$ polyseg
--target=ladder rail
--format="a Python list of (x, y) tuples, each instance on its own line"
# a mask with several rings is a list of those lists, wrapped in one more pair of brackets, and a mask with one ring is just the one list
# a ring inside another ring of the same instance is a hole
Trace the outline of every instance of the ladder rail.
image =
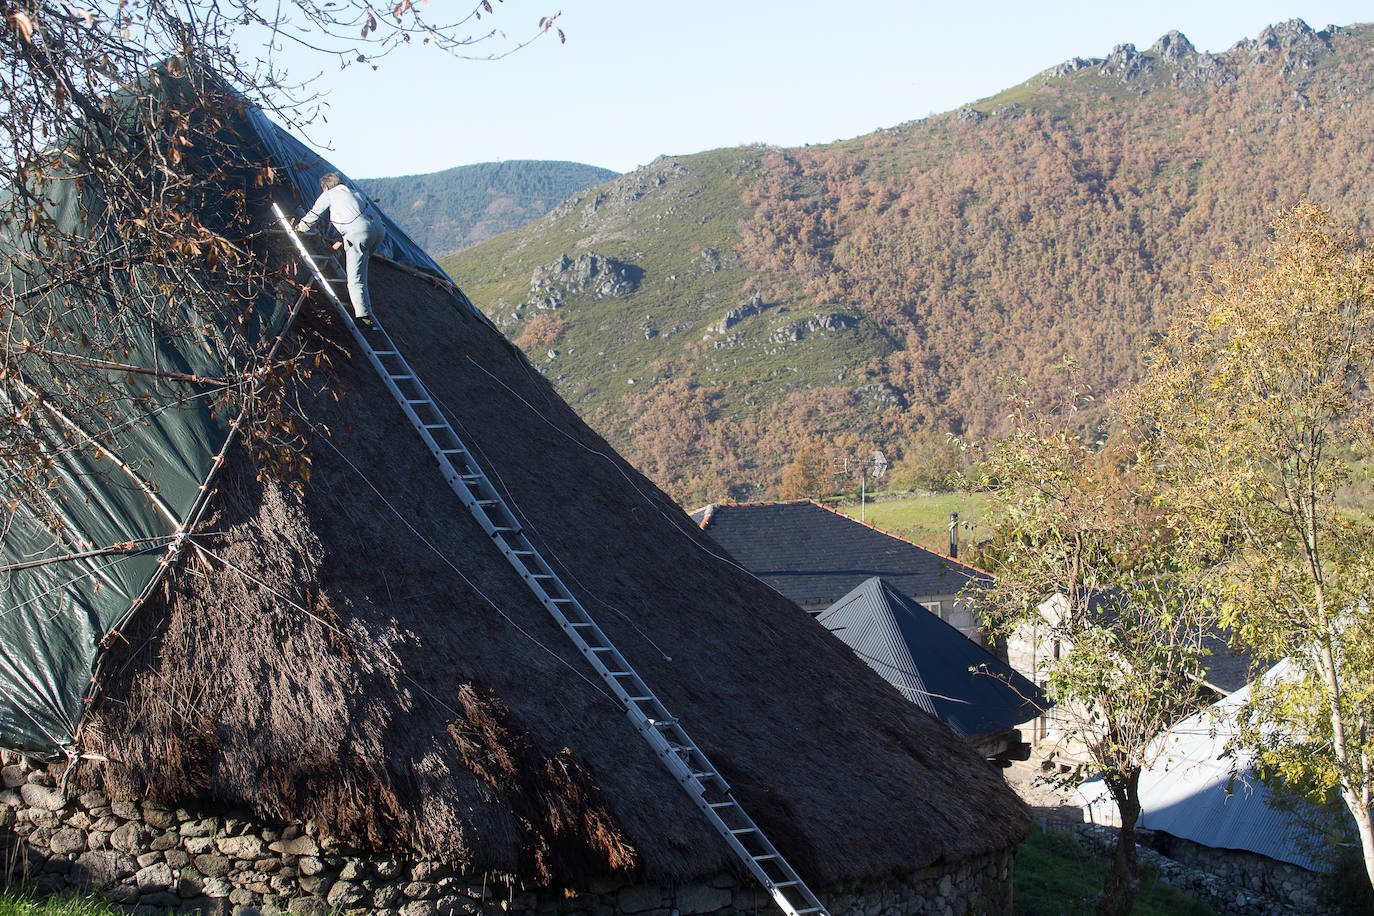
[[(332, 254), (323, 259), (309, 251), (280, 207), (273, 203), (274, 212), (313, 276), (313, 280), (342, 316), (358, 346), (439, 465), (444, 479), (624, 709), (631, 724), (739, 859), (788, 916), (830, 916), (824, 906), (738, 802), (723, 777), (532, 544), (505, 501), (446, 418), (419, 377), (374, 315), (370, 334), (384, 344), (379, 351), (352, 319), (342, 298), (324, 272), (320, 261), (339, 266)], [(431, 421), (419, 414), (426, 408), (435, 415)], [(387, 367), (382, 358), (396, 363), (395, 371)], [(408, 393), (401, 390), (402, 382), (415, 390)]]

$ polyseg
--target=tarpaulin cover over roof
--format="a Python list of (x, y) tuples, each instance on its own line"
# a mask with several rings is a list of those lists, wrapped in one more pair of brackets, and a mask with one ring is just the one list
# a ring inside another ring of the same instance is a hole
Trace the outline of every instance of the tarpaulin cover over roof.
[[(1258, 779), (1245, 758), (1226, 757), (1226, 745), (1237, 736), (1237, 714), (1251, 696), (1249, 685), (1180, 722), (1156, 741), (1163, 745), (1154, 763), (1140, 773), (1139, 797), (1142, 808), (1139, 827), (1165, 832), (1209, 847), (1248, 851), (1315, 871), (1325, 867), (1307, 852), (1302, 827), (1274, 805), (1272, 790)], [(1085, 783), (1076, 791), (1085, 807), (1099, 821), (1115, 822), (1116, 806), (1100, 778)], [(1280, 662), (1263, 675), (1265, 681), (1284, 677), (1288, 662)]]
[(962, 634), (958, 630), (901, 593), (880, 577), (871, 577), (816, 618), (912, 702), (943, 721), (962, 736), (987, 734), (1009, 728), (1038, 716), (1050, 703), (1035, 685)]
[[(251, 346), (276, 338), (289, 313), (291, 288), (278, 285), (279, 294), (206, 288), (204, 301), (158, 323), (140, 319), (129, 303), (157, 295), (165, 277), (157, 267), (134, 268), (107, 284), (45, 286), (53, 279), (41, 264), (51, 254), (31, 235), (9, 226), (0, 236), (6, 296), (38, 304), (29, 310), (76, 329), (101, 327), (126, 344), (121, 364), (159, 370), (160, 375), (104, 370), (121, 402), (92, 413), (76, 402), (90, 392), (65, 392), (43, 360), (21, 361), (2, 395), (23, 411), (52, 466), (40, 483), (12, 467), (5, 468), (3, 497), (13, 510), (0, 540), (0, 562), (9, 570), (0, 577), (0, 746), (48, 755), (72, 746), (103, 640), (127, 616), (158, 573), (160, 559), (188, 519), (230, 428), (220, 402), (242, 370), (206, 316), (244, 318), (238, 330)], [(139, 129), (129, 111), (192, 110), (208, 93), (216, 98), (210, 149), (234, 149), (234, 160), (198, 163), (208, 173), (196, 217), (214, 230), (216, 209), (233, 196), (265, 206), (270, 196), (294, 211), (318, 195), (318, 177), (333, 167), (267, 119), (214, 76), (165, 65), (112, 104), (116, 125)], [(103, 243), (101, 175), (44, 183), (49, 213), (60, 231)], [(381, 254), (442, 275), (437, 265), (383, 214), (390, 239)], [(80, 142), (121, 143), (107, 134)], [(76, 346), (55, 359), (83, 355)], [(8, 338), (16, 342), (25, 336), (21, 327)], [(265, 167), (276, 179), (262, 180)]]

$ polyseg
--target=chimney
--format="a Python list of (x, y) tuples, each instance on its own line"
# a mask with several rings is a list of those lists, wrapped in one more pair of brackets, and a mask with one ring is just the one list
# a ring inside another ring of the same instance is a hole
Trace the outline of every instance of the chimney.
[(957, 535), (958, 523), (958, 512), (950, 512), (949, 535), (949, 546), (948, 557), (957, 559), (958, 555), (958, 539)]

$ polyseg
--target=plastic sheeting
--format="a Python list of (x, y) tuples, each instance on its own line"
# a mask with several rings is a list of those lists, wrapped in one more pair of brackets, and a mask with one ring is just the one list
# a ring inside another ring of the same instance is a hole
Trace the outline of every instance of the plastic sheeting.
[[(73, 748), (103, 641), (135, 608), (135, 604), (159, 573), (159, 561), (195, 506), (200, 489), (229, 433), (228, 418), (211, 410), (222, 385), (111, 371), (109, 377), (132, 396), (99, 414), (110, 428), (85, 428), (93, 415), (51, 393), (31, 413), (32, 430), (45, 441), (56, 488), (33, 487), (14, 466), (0, 471), (4, 498), (11, 510), (0, 541), (0, 611), (0, 747), (49, 756)], [(54, 296), (49, 312), (80, 328), (114, 319), (129, 348), (122, 362), (213, 379), (233, 377), (224, 347), (209, 339), (217, 332), (172, 335), (128, 317), (127, 296), (157, 296), (158, 276), (134, 272), (123, 286), (88, 287), (80, 297), (68, 289)], [(247, 161), (264, 164), (291, 178), (291, 185), (274, 187), (272, 195), (294, 210), (314, 202), (319, 176), (333, 167), (254, 109), (246, 108), (225, 128)], [(265, 294), (255, 302), (172, 315), (167, 326), (193, 327), (208, 314), (231, 314), (247, 305), (252, 317), (247, 334), (260, 340), (275, 338), (287, 318), (290, 303)], [(91, 185), (65, 181), (45, 187), (53, 216), (64, 231), (87, 234), (84, 214), (98, 212), (101, 203)], [(39, 289), (46, 277), (20, 271), (34, 240), (12, 232), (0, 237), (7, 279), (17, 293)], [(383, 214), (390, 240), (384, 255), (443, 276), (436, 263)], [(187, 81), (160, 69), (138, 91), (143, 96), (171, 98), (189, 91)], [(7, 394), (19, 406), (30, 399), (29, 388), (10, 386)], [(251, 173), (240, 169), (215, 180), (251, 182)], [(57, 559), (131, 543), (133, 547), (91, 556)], [(37, 364), (24, 368), (41, 381), (44, 368)], [(234, 98), (213, 76), (210, 85)], [(210, 290), (206, 297), (227, 297), (229, 293)]]

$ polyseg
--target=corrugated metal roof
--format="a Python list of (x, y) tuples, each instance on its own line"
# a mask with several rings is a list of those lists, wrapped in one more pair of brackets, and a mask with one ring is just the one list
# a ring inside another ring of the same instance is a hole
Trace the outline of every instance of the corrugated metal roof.
[(819, 615), (817, 619), (911, 701), (942, 720), (961, 735), (986, 734), (1015, 726), (1040, 714), (1048, 702), (1042, 692), (1014, 670), (879, 577), (871, 577)]
[[(1236, 714), (1251, 695), (1250, 685), (1180, 722), (1159, 740), (1165, 745), (1156, 763), (1141, 773), (1139, 792), (1142, 808), (1141, 827), (1161, 831), (1210, 847), (1248, 851), (1313, 870), (1323, 870), (1323, 865), (1302, 850), (1303, 829), (1273, 805), (1273, 792), (1256, 777), (1247, 757), (1224, 758), (1225, 744), (1237, 734)], [(1095, 779), (1078, 788), (1080, 799), (1096, 820), (1114, 822), (1118, 813), (1101, 779)], [(1279, 662), (1262, 677), (1266, 680), (1283, 677), (1288, 662)]]

